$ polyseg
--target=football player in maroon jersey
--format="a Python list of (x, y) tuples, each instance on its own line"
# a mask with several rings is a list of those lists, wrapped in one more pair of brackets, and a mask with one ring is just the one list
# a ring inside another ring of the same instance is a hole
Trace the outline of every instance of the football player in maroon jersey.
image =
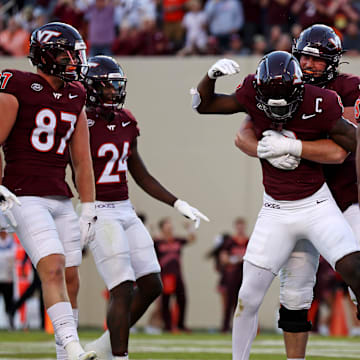
[[(3, 187), (1, 191), (6, 200), (5, 188), (20, 200), (21, 204), (14, 204), (10, 210), (17, 224), (15, 230), (22, 244), (39, 274), (42, 284), (44, 303), (53, 325), (57, 347), (57, 359), (83, 360), (97, 358), (95, 351), (85, 352), (79, 342), (77, 331), (77, 295), (79, 286), (78, 267), (81, 262), (81, 240), (84, 244), (94, 236), (95, 210), (95, 190), (90, 151), (85, 105), (86, 94), (82, 85), (78, 83), (87, 67), (85, 52), (86, 46), (77, 30), (67, 24), (59, 23), (48, 23), (33, 31), (31, 38), (29, 59), (36, 68), (36, 73), (25, 72), (17, 70), (3, 70), (1, 74), (0, 95), (0, 111), (2, 115), (2, 125), (0, 129), (0, 142), (3, 146), (6, 164), (2, 181)], [(80, 224), (71, 202), (72, 193), (65, 180), (65, 167), (71, 162), (75, 171), (76, 184), (83, 207), (80, 219)]]
[(325, 182), (321, 165), (315, 162), (319, 154), (316, 148), (342, 147), (347, 151), (354, 151), (356, 147), (355, 127), (342, 117), (343, 110), (341, 102), (335, 92), (304, 84), (302, 78), (302, 72), (298, 62), (290, 53), (276, 51), (269, 54), (260, 61), (256, 75), (249, 75), (233, 94), (227, 95), (214, 93), (215, 79), (220, 76), (234, 74), (239, 71), (238, 65), (231, 60), (223, 59), (214, 64), (199, 84), (192, 105), (201, 113), (226, 113), (246, 112), (251, 116), (256, 138), (276, 136), (287, 150), (282, 157), (292, 153), (293, 160), (303, 158), (291, 171), (277, 168), (266, 158), (260, 158), (263, 174), (263, 182), (265, 189), (263, 205), (249, 243), (244, 260), (244, 280), (239, 293), (238, 306), (234, 317), (233, 332), (233, 359), (248, 359), (252, 341), (256, 335), (258, 310), (266, 292), (276, 274), (287, 261), (299, 239), (309, 239), (309, 252), (318, 250), (341, 275), (354, 291), (357, 299), (360, 299), (360, 246), (351, 229), (338, 208)]
[[(87, 111), (90, 135), (90, 142), (96, 186), (96, 207), (98, 217), (95, 240), (89, 244), (98, 269), (110, 292), (110, 299), (107, 317), (108, 330), (100, 338), (89, 344), (84, 348), (96, 350), (100, 359), (122, 359), (128, 359), (128, 349), (129, 327), (136, 323), (148, 307), (163, 292), (160, 277), (160, 267), (154, 249), (154, 245), (149, 233), (135, 212), (128, 196), (127, 174), (128, 170), (136, 182), (143, 190), (156, 199), (174, 207), (183, 215), (195, 221), (195, 227), (199, 226), (200, 218), (208, 221), (207, 217), (184, 201), (180, 200), (162, 186), (147, 170), (138, 151), (137, 140), (139, 133), (136, 120), (129, 110), (123, 108), (126, 95), (126, 84), (127, 80), (121, 67), (113, 58), (105, 56), (96, 56), (88, 59), (89, 69), (85, 79), (85, 85), (87, 89)], [(134, 291), (135, 281), (137, 287)]]
[[(336, 91), (340, 97), (344, 106), (344, 117), (354, 122), (355, 109), (358, 113), (360, 90), (360, 78), (353, 75), (338, 73), (338, 66), (343, 52), (340, 39), (332, 29), (325, 25), (318, 24), (305, 29), (297, 40), (293, 48), (293, 53), (298, 60), (302, 69), (305, 82), (317, 86)], [(280, 312), (279, 327), (283, 329), (286, 348), (288, 358), (299, 359), (305, 358), (306, 345), (311, 324), (307, 320), (307, 313), (312, 301), (318, 262), (318, 255), (300, 248), (301, 243), (298, 245), (286, 265), (280, 270), (280, 299), (281, 307)], [(355, 153), (351, 153), (341, 165), (324, 165), (325, 178), (334, 198), (354, 232), (360, 242), (360, 214), (358, 203), (357, 178), (355, 164)], [(236, 143), (239, 148), (251, 156), (257, 156), (257, 147), (258, 143), (251, 123), (248, 119), (237, 135)], [(293, 294), (301, 288), (301, 295), (294, 297)], [(319, 162), (326, 162), (319, 158)], [(342, 161), (342, 156), (338, 159)]]

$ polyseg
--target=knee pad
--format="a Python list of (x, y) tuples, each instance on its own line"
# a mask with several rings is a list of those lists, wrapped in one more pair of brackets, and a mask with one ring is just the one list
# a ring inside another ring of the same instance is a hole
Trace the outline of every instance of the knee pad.
[(286, 332), (296, 333), (301, 332), (307, 332), (311, 330), (312, 326), (311, 322), (307, 320), (308, 309), (300, 310), (290, 310), (281, 305), (279, 312), (279, 316), (278, 327), (282, 329)]

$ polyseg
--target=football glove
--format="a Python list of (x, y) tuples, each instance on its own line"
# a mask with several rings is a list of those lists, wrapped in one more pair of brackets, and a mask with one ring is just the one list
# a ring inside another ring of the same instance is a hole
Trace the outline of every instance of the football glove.
[(293, 170), (297, 168), (300, 162), (301, 158), (288, 154), (284, 155), (283, 155), (275, 157), (266, 158), (267, 161), (273, 166), (280, 169), (285, 170)]
[(238, 64), (234, 61), (229, 59), (223, 59), (219, 60), (214, 64), (212, 65), (208, 71), (208, 77), (211, 79), (215, 79), (222, 76), (229, 75), (233, 75), (239, 72), (240, 68)]
[(197, 209), (191, 206), (186, 202), (182, 200), (178, 199), (177, 199), (173, 205), (176, 210), (178, 210), (181, 214), (190, 219), (194, 221), (194, 225), (196, 230), (198, 228), (200, 224), (200, 220), (202, 219), (208, 222), (210, 221), (207, 216), (203, 214)]
[(16, 195), (9, 191), (5, 186), (1, 185), (0, 186), (0, 208), (6, 218), (8, 222), (11, 226), (16, 227), (17, 223), (10, 209), (13, 207), (14, 203), (18, 204), (17, 205), (21, 206), (21, 202), (20, 201), (16, 196)]
[(301, 157), (302, 149), (302, 144), (301, 140), (298, 140), (287, 137), (276, 131), (272, 130), (267, 130), (263, 132), (263, 137), (258, 143), (257, 150), (257, 154), (259, 158), (266, 158), (279, 156), (288, 154), (292, 155), (296, 157)]
[(81, 250), (90, 243), (90, 242), (94, 240), (95, 236), (95, 225), (97, 218), (95, 208), (95, 202), (85, 202), (81, 204), (81, 214), (79, 219), (80, 229), (80, 238)]

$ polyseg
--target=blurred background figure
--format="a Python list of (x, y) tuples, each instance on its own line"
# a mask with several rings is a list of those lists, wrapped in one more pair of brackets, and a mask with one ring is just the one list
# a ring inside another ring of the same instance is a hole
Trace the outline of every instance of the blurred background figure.
[(231, 35), (238, 33), (242, 29), (244, 22), (244, 15), (241, 1), (235, 0), (207, 0), (205, 6), (205, 10), (207, 17), (209, 33), (213, 36), (217, 38), (221, 50), (225, 52), (229, 50), (229, 46)]
[[(159, 234), (154, 238), (155, 248), (161, 268), (161, 276), (163, 284), (162, 305), (162, 316), (164, 324), (164, 330), (168, 332), (189, 331), (185, 325), (185, 317), (187, 301), (186, 296), (186, 290), (183, 278), (182, 269), (182, 250), (184, 246), (195, 241), (196, 237), (192, 224), (188, 223), (183, 224), (187, 231), (187, 235), (183, 236), (174, 235), (173, 225), (170, 218), (167, 217), (160, 220), (158, 224)], [(171, 309), (178, 309), (177, 319), (176, 324), (172, 325), (172, 313)], [(174, 296), (176, 302), (175, 308), (171, 305), (171, 300)]]
[(225, 314), (227, 302), (227, 297), (225, 283), (225, 268), (221, 265), (220, 258), (220, 253), (224, 244), (231, 235), (225, 232), (220, 234), (215, 237), (214, 241), (214, 245), (212, 249), (206, 254), (206, 259), (214, 259), (214, 266), (219, 275), (218, 282), (217, 280), (216, 290), (219, 294), (221, 298), (222, 322), (219, 328), (222, 328), (223, 324), (223, 319), (225, 318)]
[(11, 17), (8, 21), (6, 28), (0, 32), (0, 51), (1, 55), (14, 56), (24, 56), (28, 54), (29, 50), (29, 45), (30, 33), (22, 26), (21, 22), (21, 18), (20, 14)]
[(178, 55), (189, 55), (204, 54), (206, 53), (207, 37), (207, 33), (206, 29), (207, 25), (207, 20), (206, 15), (202, 8), (201, 0), (190, 0), (187, 4), (188, 11), (183, 18), (182, 25), (184, 29), (186, 38), (185, 43), (185, 47), (179, 51)]
[(357, 22), (350, 22), (347, 27), (344, 35), (343, 42), (343, 47), (346, 51), (346, 55), (349, 56), (358, 56), (360, 53), (360, 36), (358, 24)]
[(230, 331), (231, 327), (230, 324), (237, 302), (239, 290), (242, 282), (243, 272), (243, 259), (249, 239), (246, 233), (246, 223), (244, 218), (238, 216), (233, 223), (233, 231), (232, 235), (224, 237), (219, 253), (219, 260), (220, 266), (223, 270), (225, 296), (226, 302), (221, 332), (225, 333)]
[(90, 56), (101, 55), (112, 55), (111, 47), (115, 39), (115, 23), (114, 12), (115, 10), (113, 0), (95, 0), (94, 4), (89, 6), (85, 13), (85, 19), (88, 23), (88, 28), (87, 32), (90, 51)]
[(20, 297), (20, 298), (13, 302), (10, 312), (12, 317), (14, 317), (16, 313), (26, 302), (28, 300), (33, 297), (36, 291), (39, 297), (38, 306), (39, 304), (40, 325), (41, 329), (45, 329), (45, 306), (43, 300), (43, 296), (42, 292), (41, 281), (35, 267), (33, 265), (28, 257), (27, 253), (24, 251), (24, 257), (22, 263), (20, 276), (27, 277), (27, 264), (30, 264), (32, 268), (32, 281)]
[(13, 305), (14, 287), (14, 280), (15, 276), (14, 272), (15, 256), (15, 246), (13, 236), (12, 234), (7, 232), (6, 227), (1, 226), (0, 231), (0, 293), (4, 299), (5, 307), (5, 311), (8, 317), (8, 328), (13, 329), (14, 327), (14, 317), (11, 311)]
[(188, 0), (162, 0), (162, 6), (163, 22), (162, 24), (165, 35), (170, 42), (173, 50), (175, 52), (181, 48), (184, 40), (184, 30), (182, 24), (183, 18), (185, 14), (186, 10), (186, 4)]

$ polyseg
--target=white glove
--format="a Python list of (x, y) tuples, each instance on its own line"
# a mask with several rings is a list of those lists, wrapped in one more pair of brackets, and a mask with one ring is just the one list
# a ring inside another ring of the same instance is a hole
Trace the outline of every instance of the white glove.
[(223, 59), (219, 60), (214, 64), (212, 65), (208, 71), (208, 77), (211, 79), (215, 79), (221, 76), (229, 75), (233, 75), (239, 72), (240, 68), (238, 64), (234, 61), (229, 59)]
[(301, 158), (288, 154), (284, 155), (274, 157), (266, 158), (267, 161), (273, 166), (280, 169), (285, 170), (293, 170), (297, 168), (300, 162)]
[(13, 207), (14, 203), (15, 203), (20, 206), (21, 206), (21, 202), (19, 200), (16, 196), (16, 195), (9, 191), (5, 186), (1, 185), (0, 186), (0, 208), (6, 218), (8, 222), (11, 226), (16, 227), (17, 223), (10, 209)]
[(80, 229), (80, 236), (81, 250), (90, 243), (90, 242), (94, 240), (95, 236), (95, 225), (97, 218), (95, 208), (95, 202), (85, 202), (81, 204), (81, 214), (79, 219)]
[(202, 219), (208, 222), (209, 222), (209, 219), (197, 209), (191, 206), (186, 202), (182, 200), (178, 199), (177, 199), (174, 204), (174, 208), (180, 212), (181, 214), (195, 222), (195, 229), (199, 228), (200, 223), (201, 218)]
[(301, 157), (302, 149), (302, 144), (301, 140), (298, 140), (287, 137), (276, 131), (272, 130), (267, 130), (263, 132), (263, 137), (258, 143), (257, 150), (257, 154), (259, 158), (267, 158), (272, 157), (289, 154), (297, 157)]

